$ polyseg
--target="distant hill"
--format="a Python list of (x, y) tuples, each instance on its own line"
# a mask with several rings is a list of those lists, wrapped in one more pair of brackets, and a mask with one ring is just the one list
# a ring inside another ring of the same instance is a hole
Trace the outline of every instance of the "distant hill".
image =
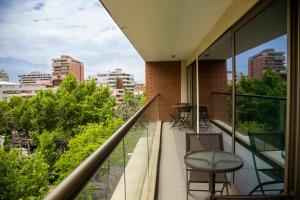
[(18, 75), (24, 73), (29, 73), (33, 71), (39, 71), (43, 73), (51, 73), (51, 66), (49, 65), (43, 64), (39, 64), (33, 63), (29, 61), (15, 58), (11, 57), (0, 57), (0, 69), (6, 70), (4, 71), (7, 73), (8, 73), (10, 81), (13, 82), (18, 82)]

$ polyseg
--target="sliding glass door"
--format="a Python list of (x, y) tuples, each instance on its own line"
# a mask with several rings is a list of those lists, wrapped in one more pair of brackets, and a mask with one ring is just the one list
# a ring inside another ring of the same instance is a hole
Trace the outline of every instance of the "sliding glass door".
[(254, 17), (243, 24), (234, 31), (235, 87), (235, 153), (239, 155), (245, 159), (245, 164), (243, 168), (235, 173), (235, 183), (239, 186), (239, 190), (244, 194), (271, 194), (283, 192), (285, 157), (285, 127), (287, 72), (287, 1), (277, 0), (271, 4), (266, 6)]

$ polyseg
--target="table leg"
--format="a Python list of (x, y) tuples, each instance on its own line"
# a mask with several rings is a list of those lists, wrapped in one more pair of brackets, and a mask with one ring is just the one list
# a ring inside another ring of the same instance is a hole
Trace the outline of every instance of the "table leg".
[(215, 173), (209, 173), (209, 179), (210, 177), (209, 185), (210, 197), (212, 197), (215, 193), (215, 175), (216, 177)]

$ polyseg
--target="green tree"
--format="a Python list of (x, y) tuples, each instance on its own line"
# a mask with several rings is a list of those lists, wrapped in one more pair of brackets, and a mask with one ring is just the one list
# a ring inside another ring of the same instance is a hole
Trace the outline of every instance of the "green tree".
[[(255, 131), (280, 131), (283, 129), (284, 113), (285, 102), (283, 101), (272, 98), (265, 98), (255, 97), (241, 96), (237, 95), (236, 99), (237, 111), (237, 121), (238, 127), (242, 132)], [(248, 79), (244, 76), (236, 85), (236, 94), (256, 95), (278, 97), (286, 97), (286, 82), (279, 76), (277, 72), (269, 69), (265, 71), (264, 76), (260, 79), (256, 78), (252, 79)]]
[(118, 106), (118, 115), (124, 119), (127, 120), (143, 106), (146, 102), (146, 97), (143, 93), (143, 95), (135, 95), (130, 91), (125, 90), (124, 102)]
[(18, 155), (18, 150), (13, 149), (6, 153), (3, 149), (0, 149), (0, 187), (1, 185), (0, 194), (0, 199), (26, 199), (36, 197), (40, 197), (44, 195), (48, 190), (49, 183), (48, 182), (48, 165), (44, 161), (43, 156), (39, 153), (35, 153), (31, 155), (22, 157)]
[(104, 126), (103, 123), (99, 124), (90, 124), (86, 126), (82, 126), (78, 129), (81, 129), (79, 133), (73, 138), (69, 142), (68, 146), (69, 150), (64, 153), (55, 164), (55, 169), (59, 176), (58, 182), (59, 182), (68, 175), (93, 152), (103, 143), (107, 140), (108, 137), (118, 129), (123, 122), (120, 118), (116, 120), (111, 120), (107, 126)]
[(12, 128), (14, 124), (14, 119), (12, 111), (10, 108), (8, 103), (4, 101), (0, 102), (0, 133), (2, 133), (7, 134)]

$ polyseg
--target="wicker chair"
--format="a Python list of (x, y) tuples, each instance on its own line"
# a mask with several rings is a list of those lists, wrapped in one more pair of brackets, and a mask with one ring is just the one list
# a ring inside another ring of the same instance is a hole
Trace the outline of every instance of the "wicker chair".
[[(222, 134), (218, 133), (208, 133), (210, 134), (205, 133), (205, 134), (201, 133), (197, 134), (193, 133), (186, 133), (186, 152), (198, 150), (206, 150), (223, 151), (223, 141)], [(209, 190), (197, 189), (191, 189), (190, 186), (191, 183), (209, 183), (209, 174), (204, 172), (200, 172), (196, 170), (186, 167), (186, 171), (187, 191), (187, 198), (188, 200), (188, 195), (190, 191), (207, 191)], [(222, 195), (224, 188), (226, 188), (227, 195), (228, 193), (228, 186), (230, 183), (227, 178), (225, 173), (218, 173), (220, 174), (216, 174), (216, 183), (220, 183), (224, 185), (223, 186), (221, 190), (216, 192), (221, 192)]]

